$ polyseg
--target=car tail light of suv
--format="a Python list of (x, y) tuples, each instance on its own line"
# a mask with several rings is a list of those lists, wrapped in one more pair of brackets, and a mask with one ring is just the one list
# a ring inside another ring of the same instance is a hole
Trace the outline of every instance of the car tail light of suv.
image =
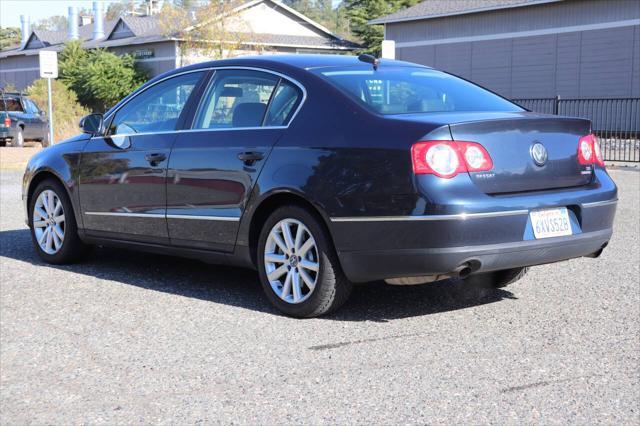
[(411, 149), (414, 174), (432, 174), (444, 178), (451, 178), (460, 173), (487, 171), (493, 169), (493, 162), (487, 150), (480, 144), (475, 142), (459, 141), (421, 141), (414, 144)]
[(11, 125), (11, 119), (9, 117), (5, 117), (4, 122), (4, 127), (5, 127), (9, 128)]
[(605, 166), (599, 143), (595, 135), (593, 133), (580, 138), (578, 144), (578, 160), (581, 165), (592, 165), (596, 164), (603, 167)]

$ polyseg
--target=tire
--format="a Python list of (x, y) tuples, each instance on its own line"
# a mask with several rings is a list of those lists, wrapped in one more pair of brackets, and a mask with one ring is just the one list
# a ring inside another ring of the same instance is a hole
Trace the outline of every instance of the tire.
[(16, 147), (23, 147), (24, 145), (24, 138), (23, 131), (19, 128), (17, 132), (17, 134), (12, 145)]
[[(88, 247), (79, 239), (78, 230), (72, 205), (66, 191), (59, 182), (52, 179), (46, 179), (37, 186), (29, 203), (29, 225), (32, 241), (37, 253), (44, 262), (55, 264), (63, 264), (72, 263), (80, 259)], [(44, 204), (53, 193), (53, 214), (49, 215), (52, 209)], [(62, 215), (59, 211), (57, 200), (61, 203)], [(41, 213), (36, 216), (35, 211), (36, 205)], [(40, 217), (44, 214), (48, 217), (44, 220)], [(58, 226), (59, 231), (54, 229), (54, 223)], [(61, 239), (59, 230), (63, 231)], [(47, 231), (51, 237), (46, 236)], [(43, 241), (43, 245), (38, 241)]]
[[(331, 312), (343, 305), (350, 295), (353, 285), (345, 276), (340, 266), (337, 255), (325, 227), (315, 215), (303, 207), (292, 205), (279, 208), (271, 214), (264, 224), (258, 240), (257, 260), (260, 279), (267, 297), (275, 307), (288, 316), (303, 318), (320, 316)], [(276, 241), (274, 234), (280, 236), (280, 241), (291, 254), (287, 254)], [(283, 225), (290, 230), (291, 239), (284, 238)], [(303, 230), (297, 245), (299, 229)], [(306, 283), (316, 280), (312, 287)], [(296, 292), (296, 280), (300, 284)], [(268, 279), (270, 273), (273, 280)]]
[(464, 279), (465, 282), (475, 285), (482, 286), (491, 286), (495, 288), (502, 288), (514, 283), (524, 277), (528, 273), (529, 267), (524, 267), (522, 268), (516, 268), (472, 275)]
[(50, 140), (48, 131), (47, 131), (41, 140), (41, 146), (44, 148), (50, 146)]
[(5, 147), (6, 145), (6, 141), (7, 140), (3, 139), (1, 140), (0, 141), (0, 147)]

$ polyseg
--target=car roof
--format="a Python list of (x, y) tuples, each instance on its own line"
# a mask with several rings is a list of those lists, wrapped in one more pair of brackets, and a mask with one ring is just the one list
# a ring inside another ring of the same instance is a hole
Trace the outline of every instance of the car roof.
[[(259, 55), (245, 56), (227, 59), (203, 62), (188, 68), (201, 68), (225, 66), (251, 66), (260, 65), (264, 66), (273, 65), (286, 65), (297, 68), (306, 70), (316, 68), (343, 66), (353, 66), (368, 65), (364, 62), (359, 60), (357, 56), (347, 55), (307, 54), (278, 54), (274, 55)], [(387, 59), (380, 59), (380, 66), (389, 65), (428, 68), (422, 65), (403, 61)]]

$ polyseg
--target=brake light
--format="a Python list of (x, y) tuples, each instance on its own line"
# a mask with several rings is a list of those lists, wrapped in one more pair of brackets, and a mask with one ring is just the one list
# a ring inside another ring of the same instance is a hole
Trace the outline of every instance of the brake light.
[(603, 167), (605, 166), (600, 147), (595, 135), (590, 134), (580, 138), (578, 144), (578, 160), (580, 165), (594, 165), (596, 164)]
[(11, 123), (11, 119), (9, 117), (5, 117), (4, 122), (4, 127), (10, 127)]
[(444, 178), (451, 178), (455, 176), (459, 173), (486, 171), (493, 169), (493, 163), (491, 157), (483, 146), (475, 142), (457, 141), (420, 141), (413, 145), (411, 150), (413, 167), (414, 174), (432, 174)]
[(595, 156), (595, 163), (602, 167), (605, 167), (605, 165), (600, 145), (596, 136), (594, 134), (593, 139), (594, 150)]

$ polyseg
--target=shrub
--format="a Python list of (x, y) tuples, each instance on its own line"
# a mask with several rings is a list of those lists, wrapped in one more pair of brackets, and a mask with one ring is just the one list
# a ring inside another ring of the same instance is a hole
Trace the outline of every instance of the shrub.
[[(54, 121), (54, 138), (56, 142), (67, 138), (79, 133), (79, 119), (90, 112), (80, 104), (75, 93), (71, 90), (60, 80), (52, 80), (52, 102)], [(48, 115), (48, 96), (47, 83), (46, 79), (39, 79), (26, 89), (26, 93), (37, 105), (42, 110)]]

